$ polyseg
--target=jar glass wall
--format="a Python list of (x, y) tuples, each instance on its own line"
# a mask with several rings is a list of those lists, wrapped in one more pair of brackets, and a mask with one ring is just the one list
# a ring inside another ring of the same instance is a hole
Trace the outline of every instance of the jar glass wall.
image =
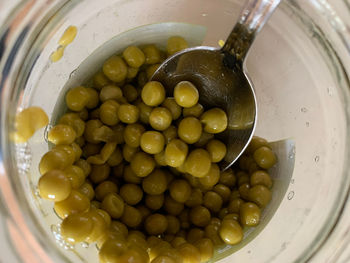
[[(345, 205), (348, 197), (349, 183), (349, 106), (349, 85), (350, 59), (349, 55), (350, 37), (346, 29), (350, 12), (349, 7), (340, 2), (329, 5), (321, 1), (283, 1), (256, 40), (245, 64), (255, 86), (258, 103), (258, 119), (257, 134), (272, 141), (289, 139), (296, 146), (283, 156), (295, 160), (294, 171), (290, 179), (281, 167), (277, 167), (275, 181), (281, 183), (286, 191), (279, 193), (284, 199), (275, 203), (277, 209), (254, 239), (231, 255), (231, 250), (222, 251), (217, 260), (226, 255), (220, 262), (242, 261), (253, 262), (300, 262), (322, 258), (338, 259), (342, 257), (341, 252), (330, 249), (332, 242), (346, 245), (341, 222), (349, 213)], [(57, 234), (59, 220), (52, 210), (52, 204), (38, 198), (36, 186), (39, 176), (37, 167), (41, 155), (48, 149), (44, 130), (39, 131), (26, 145), (16, 145), (11, 142), (10, 135), (14, 128), (14, 115), (22, 109), (32, 105), (40, 106), (51, 116), (59, 107), (65, 90), (82, 82), (98, 69), (104, 59), (130, 44), (153, 42), (163, 43), (168, 36), (179, 34), (188, 39), (191, 45), (218, 46), (218, 40), (225, 39), (238, 15), (242, 1), (224, 0), (217, 1), (205, 0), (182, 1), (152, 0), (104, 0), (98, 1), (89, 0), (85, 1), (25, 1), (12, 12), (0, 32), (1, 142), (2, 165), (1, 176), (1, 200), (6, 215), (4, 219), (9, 236), (23, 236), (21, 247), (16, 241), (12, 244), (19, 263), (31, 258), (31, 262), (88, 262), (97, 261), (96, 248), (77, 245), (74, 250), (67, 250)], [(55, 64), (50, 61), (49, 56), (58, 46), (57, 41), (69, 25), (78, 27), (78, 33), (73, 43), (66, 48), (63, 58)]]

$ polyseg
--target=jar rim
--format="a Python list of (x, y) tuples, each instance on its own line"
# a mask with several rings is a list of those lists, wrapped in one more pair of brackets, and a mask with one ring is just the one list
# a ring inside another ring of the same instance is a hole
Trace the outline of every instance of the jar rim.
[[(14, 31), (18, 35), (14, 34), (10, 39), (8, 35), (9, 26), (15, 21), (17, 16), (23, 9), (28, 7), (28, 3), (32, 3), (33, 1), (27, 0), (20, 3), (10, 15), (6, 23), (0, 29), (0, 46), (1, 48), (1, 42), (5, 43), (7, 39), (12, 45), (4, 44), (3, 54), (0, 47), (0, 66), (1, 71), (0, 84), (0, 90), (7, 89), (7, 91), (1, 93), (1, 105), (5, 100), (5, 96), (10, 96), (10, 91), (8, 91), (10, 83), (17, 81), (14, 79), (7, 79), (6, 73), (7, 74), (11, 73), (4, 71), (11, 69), (11, 62), (16, 63), (15, 59), (11, 60), (11, 53), (16, 43), (23, 44), (28, 32), (26, 28), (28, 22), (21, 23)], [(350, 190), (348, 186), (348, 190), (344, 189), (343, 198), (344, 202), (338, 205), (337, 213), (338, 217), (332, 220), (335, 222), (333, 224), (326, 233), (321, 233), (322, 237), (318, 241), (316, 246), (314, 243), (314, 248), (300, 258), (299, 258), (302, 262), (306, 258), (310, 259), (326, 244), (326, 237), (332, 234), (336, 227), (336, 223), (341, 217), (345, 210), (346, 201), (350, 199)], [(325, 8), (327, 9), (321, 9), (325, 12), (325, 17), (334, 29), (340, 40), (343, 44), (343, 48), (350, 53), (350, 32), (344, 29), (347, 25), (342, 19), (338, 20), (339, 17), (332, 14), (332, 10)], [(37, 11), (49, 7), (53, 15), (62, 8), (67, 7), (65, 4), (70, 1), (59, 1), (55, 0), (50, 2), (52, 3), (45, 2), (36, 6)], [(15, 167), (9, 167), (6, 161), (10, 158), (7, 154), (1, 155), (7, 151), (6, 140), (2, 131), (0, 147), (1, 145), (0, 160), (5, 167), (6, 171), (11, 171)], [(1, 191), (4, 196), (4, 189), (8, 187), (12, 188), (13, 197), (15, 202), (21, 203), (18, 196), (15, 195), (16, 191), (16, 187), (11, 183), (6, 185), (0, 184)], [(9, 117), (3, 116), (6, 114), (1, 110), (0, 127), (3, 132), (5, 120)], [(339, 68), (343, 68), (343, 72), (344, 76), (347, 76), (346, 72), (350, 72), (350, 65), (343, 65), (340, 61)], [(316, 9), (320, 10), (319, 1), (311, 1), (311, 3)], [(27, 218), (28, 210), (23, 213), (22, 206), (21, 208), (22, 219)], [(12, 219), (16, 219), (12, 211), (7, 211), (12, 215)], [(289, 2), (285, 5), (290, 7), (291, 3)], [(332, 21), (336, 21), (338, 22), (332, 25)], [(33, 17), (34, 21), (39, 18)], [(26, 54), (16, 54), (24, 56)], [(58, 255), (60, 256), (60, 252), (57, 251)], [(20, 34), (24, 32), (24, 36)], [(5, 158), (2, 161), (1, 157)], [(6, 196), (6, 202), (8, 197)], [(10, 81), (6, 83), (5, 81)]]

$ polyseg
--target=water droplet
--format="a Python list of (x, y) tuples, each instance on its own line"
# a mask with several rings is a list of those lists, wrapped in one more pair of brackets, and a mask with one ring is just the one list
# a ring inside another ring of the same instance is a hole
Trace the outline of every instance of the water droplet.
[(30, 169), (31, 165), (32, 158), (30, 149), (26, 143), (24, 144), (16, 144), (15, 149), (16, 153), (16, 157), (17, 167), (19, 173), (24, 176), (27, 175)]
[(291, 179), (291, 184), (294, 184), (295, 182), (295, 180), (293, 179)]
[(308, 127), (310, 126), (310, 123), (308, 122), (305, 123), (307, 128)]
[(316, 155), (318, 156), (315, 156), (314, 160), (316, 163), (319, 162), (320, 158), (320, 156)]
[(287, 198), (288, 200), (292, 200), (295, 194), (294, 191), (290, 191), (287, 196)]
[(246, 17), (249, 13), (248, 9), (247, 11), (246, 9), (243, 13), (243, 16)]
[(89, 243), (85, 242), (82, 242), (81, 245), (83, 248), (89, 248)]
[(295, 157), (295, 147), (293, 147), (290, 151), (288, 155), (289, 160), (290, 159), (294, 159)]
[(40, 197), (39, 189), (36, 187), (34, 193), (35, 196)]
[(305, 107), (302, 107), (301, 110), (301, 112), (305, 113), (309, 110)]
[(51, 225), (51, 231), (53, 234), (55, 238), (57, 244), (62, 247), (62, 248), (66, 250), (70, 250), (74, 249), (74, 247), (73, 245), (69, 243), (64, 240), (61, 234), (61, 229), (60, 224), (56, 224), (58, 225)]
[(54, 234), (58, 233), (57, 225), (53, 224), (53, 226), (52, 224), (50, 228), (52, 232)]
[(328, 87), (327, 90), (328, 95), (331, 97), (333, 96), (333, 87)]
[(73, 250), (74, 248), (74, 246), (68, 243), (63, 241), (62, 244), (59, 245), (61, 245), (63, 249), (68, 250)]
[(48, 133), (51, 129), (53, 126), (50, 124), (46, 126), (44, 132), (44, 139), (47, 144), (48, 142)]

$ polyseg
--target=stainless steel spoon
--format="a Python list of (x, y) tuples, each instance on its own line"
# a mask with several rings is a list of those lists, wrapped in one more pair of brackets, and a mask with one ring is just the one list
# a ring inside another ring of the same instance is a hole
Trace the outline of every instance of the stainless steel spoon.
[(262, 28), (277, 7), (281, 0), (247, 0), (237, 22), (222, 48), (218, 49), (213, 47), (202, 46), (186, 49), (175, 54), (163, 62), (151, 78), (155, 80), (162, 82), (166, 88), (169, 96), (173, 95), (173, 89), (177, 83), (183, 80), (187, 80), (193, 82), (199, 90), (200, 96), (200, 103), (207, 108), (214, 107), (219, 107), (224, 109), (228, 115), (228, 129), (220, 135), (222, 140), (227, 144), (227, 154), (224, 161), (221, 166), (222, 171), (226, 169), (232, 165), (243, 152), (249, 143), (253, 135), (255, 129), (257, 117), (257, 108), (255, 94), (252, 84), (247, 74), (244, 64), (246, 56), (257, 34)]

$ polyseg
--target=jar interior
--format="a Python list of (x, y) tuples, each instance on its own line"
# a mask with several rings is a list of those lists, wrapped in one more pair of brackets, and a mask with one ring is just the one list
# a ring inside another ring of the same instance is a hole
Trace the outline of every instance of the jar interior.
[[(284, 2), (272, 17), (257, 38), (247, 58), (246, 69), (254, 85), (258, 106), (258, 120), (256, 134), (272, 141), (282, 141), (274, 144), (279, 160), (277, 167), (271, 171), (274, 178), (273, 201), (264, 213), (263, 223), (251, 233), (241, 245), (231, 248), (226, 247), (217, 252), (213, 261), (228, 262), (238, 261), (249, 262), (294, 262), (306, 257), (312, 251), (311, 247), (325, 237), (329, 223), (333, 222), (349, 182), (344, 175), (347, 141), (347, 114), (344, 108), (344, 100), (348, 95), (335, 73), (339, 65), (334, 62), (321, 34), (300, 19), (301, 14), (294, 12), (290, 4)], [(89, 0), (75, 5), (71, 11), (62, 15), (60, 23), (47, 25), (52, 33), (44, 37), (45, 41), (37, 41), (33, 47), (39, 54), (33, 62), (30, 73), (22, 78), (21, 88), (23, 93), (18, 102), (18, 109), (34, 105), (42, 107), (54, 123), (59, 112), (63, 109), (63, 97), (67, 89), (85, 82), (95, 72), (99, 69), (106, 58), (131, 44), (155, 43), (164, 46), (168, 37), (181, 34), (193, 46), (197, 45), (218, 46), (218, 40), (224, 40), (230, 31), (240, 11), (241, 1), (221, 1), (215, 4), (209, 0), (178, 1), (136, 0), (129, 1)], [(36, 186), (39, 178), (38, 165), (41, 157), (48, 149), (45, 130), (41, 130), (25, 145), (12, 145), (19, 173), (23, 191), (37, 221), (51, 239), (55, 239), (62, 248), (61, 252), (73, 262), (98, 262), (95, 246), (76, 245), (73, 251), (61, 240), (57, 225), (60, 221), (52, 211), (52, 204), (39, 198)], [(58, 46), (57, 41), (69, 25), (77, 25), (78, 33), (73, 43), (66, 48), (63, 58), (55, 63), (50, 62), (49, 56)]]

